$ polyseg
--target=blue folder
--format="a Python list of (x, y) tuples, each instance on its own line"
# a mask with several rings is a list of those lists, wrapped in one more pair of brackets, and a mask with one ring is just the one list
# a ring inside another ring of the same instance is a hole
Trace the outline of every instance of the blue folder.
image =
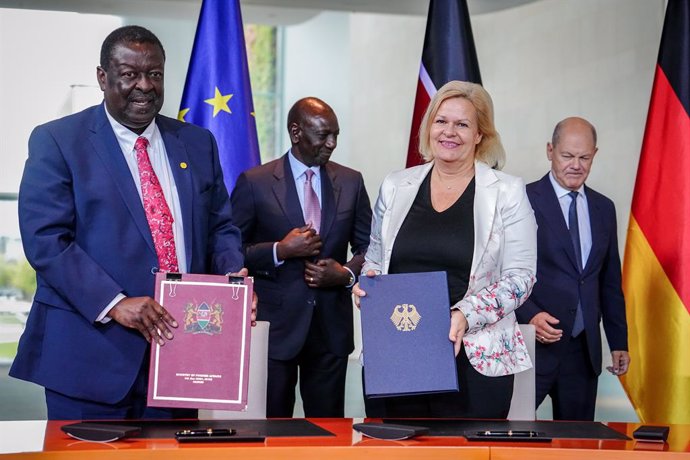
[(450, 310), (446, 272), (426, 272), (401, 274), (379, 275), (372, 278), (364, 276), (360, 277), (360, 286), (368, 294), (361, 299), (361, 317), (364, 363), (365, 392), (368, 397), (379, 397), (459, 391), (453, 344), (448, 337), (450, 326)]

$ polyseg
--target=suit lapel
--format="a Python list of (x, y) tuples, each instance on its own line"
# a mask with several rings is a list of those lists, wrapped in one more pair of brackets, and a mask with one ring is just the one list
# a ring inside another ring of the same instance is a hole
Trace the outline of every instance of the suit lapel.
[(93, 125), (91, 127), (90, 141), (96, 153), (101, 159), (109, 173), (125, 205), (129, 211), (136, 226), (149, 247), (155, 255), (155, 249), (147, 219), (133, 178), (116, 137), (105, 114), (105, 108), (102, 103), (100, 107), (96, 112)]
[(328, 163), (322, 167), (320, 176), (321, 184), (322, 214), (321, 212), (320, 236), (325, 240), (334, 222), (340, 195), (341, 190), (341, 186), (337, 179), (337, 173), (332, 164)]
[[(392, 204), (390, 210), (386, 213), (389, 217), (383, 219), (382, 233), (384, 241), (395, 241), (397, 234), (401, 227), (403, 222), (410, 210), (418, 192), (421, 184), (433, 166), (433, 161), (411, 172), (410, 176), (400, 183), (395, 189), (395, 194), (391, 199)], [(386, 256), (386, 273), (390, 260), (390, 251)]]
[(592, 246), (583, 271), (584, 272), (591, 270), (594, 265), (598, 266), (600, 264), (597, 261), (601, 258), (605, 248), (604, 242), (607, 242), (605, 220), (603, 214), (599, 206), (599, 201), (593, 192), (586, 186), (587, 199), (591, 232)]
[[(166, 152), (177, 190), (181, 209), (185, 240), (185, 251), (187, 263), (187, 269), (190, 268), (194, 254), (192, 254), (192, 243), (195, 236), (193, 233), (193, 201), (194, 197), (192, 179), (189, 166), (190, 162), (189, 155), (183, 142), (178, 138), (177, 133), (163, 118), (157, 116), (157, 124), (165, 145)], [(182, 164), (188, 165), (183, 169)]]
[(293, 228), (305, 226), (304, 217), (295, 186), (295, 182), (288, 160), (287, 154), (283, 156), (282, 161), (277, 161), (273, 174), (275, 179), (272, 188), (276, 201)]
[(538, 208), (546, 223), (551, 229), (550, 235), (555, 235), (575, 270), (579, 272), (579, 265), (576, 260), (575, 252), (568, 228), (557, 196), (547, 173), (538, 183), (537, 193), (540, 195), (540, 199), (536, 200), (532, 203), (533, 207)]
[(475, 162), (475, 187), (474, 210), (474, 224), (475, 240), (471, 274), (475, 274), (487, 248), (494, 223), (498, 196), (498, 190), (491, 185), (497, 181), (496, 176), (489, 167), (480, 162)]

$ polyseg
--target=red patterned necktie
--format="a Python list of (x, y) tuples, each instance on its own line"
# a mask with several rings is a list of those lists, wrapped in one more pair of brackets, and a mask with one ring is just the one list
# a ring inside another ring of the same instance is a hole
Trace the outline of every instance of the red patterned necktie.
[(158, 178), (154, 171), (147, 151), (148, 141), (145, 137), (139, 137), (136, 141), (134, 146), (136, 153), (144, 208), (158, 258), (159, 270), (167, 272), (179, 272), (173, 230), (173, 218)]
[(304, 184), (304, 213), (305, 223), (311, 223), (316, 232), (318, 233), (320, 228), (321, 210), (318, 198), (312, 186), (312, 179), (315, 173), (312, 169), (307, 169), (305, 173), (306, 178)]

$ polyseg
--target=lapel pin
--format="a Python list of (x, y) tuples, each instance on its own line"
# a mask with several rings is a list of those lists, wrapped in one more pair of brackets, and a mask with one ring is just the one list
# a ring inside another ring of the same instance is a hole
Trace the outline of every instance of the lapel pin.
[(188, 166), (186, 162), (182, 162), (181, 161), (180, 166), (182, 169), (186, 169)]

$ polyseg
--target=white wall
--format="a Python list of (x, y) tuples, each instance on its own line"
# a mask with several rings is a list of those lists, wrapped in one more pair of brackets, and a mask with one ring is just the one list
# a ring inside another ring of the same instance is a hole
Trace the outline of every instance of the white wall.
[[(472, 24), (483, 82), (494, 99), (497, 125), (507, 151), (508, 160), (505, 171), (535, 181), (549, 170), (545, 147), (556, 123), (567, 116), (576, 115), (587, 118), (598, 128), (599, 152), (587, 184), (612, 198), (617, 205), (620, 244), (623, 248), (633, 187), (646, 117), (664, 13), (664, 0), (542, 0), (519, 7), (472, 17)], [(344, 132), (342, 136), (351, 136), (352, 166), (363, 171), (369, 192), (374, 200), (380, 183), (387, 172), (404, 167), (412, 109), (426, 18), (353, 13), (350, 17), (350, 51), (351, 75), (349, 87), (353, 132)]]
[(350, 51), (353, 69), (357, 69), (352, 75), (349, 87), (353, 116), (353, 136), (352, 143), (354, 159), (352, 166), (363, 172), (368, 190), (373, 203), (378, 193), (378, 188), (387, 172), (405, 167), (412, 115), (425, 30), (426, 18), (415, 16), (390, 16), (374, 14), (352, 14), (351, 19)]
[(496, 110), (496, 121), (509, 157), (505, 171), (522, 176), (529, 182), (540, 178), (550, 167), (545, 150), (555, 124), (566, 116), (577, 115), (588, 119), (597, 127), (599, 151), (587, 184), (613, 199), (617, 207), (620, 248), (624, 246), (631, 199), (644, 129), (663, 20), (664, 0), (544, 0), (516, 8), (473, 18), (473, 28), (484, 85), (493, 96)]
[(196, 16), (188, 20), (158, 19), (147, 17), (124, 17), (101, 15), (85, 15), (76, 13), (11, 9), (0, 9), (0, 156), (3, 160), (3, 172), (0, 176), (0, 192), (16, 192), (27, 153), (27, 143), (30, 132), (37, 125), (71, 113), (77, 109), (98, 103), (103, 99), (96, 78), (96, 67), (99, 63), (100, 49), (103, 39), (114, 29), (124, 24), (138, 24), (151, 29), (161, 40), (166, 50), (165, 102), (161, 113), (175, 118), (178, 111), (196, 26)]
[[(121, 19), (113, 16), (94, 16), (71, 13), (58, 13), (23, 10), (0, 9), (0, 156), (3, 165), (0, 177), (0, 192), (16, 192), (27, 153), (27, 140), (33, 127), (50, 120), (71, 113), (71, 85), (96, 85), (96, 68), (102, 40), (111, 30), (121, 25)], [(56, 20), (60, 20), (61, 26), (59, 37), (54, 34)]]
[[(322, 99), (333, 108), (338, 118), (341, 134), (332, 160), (345, 164), (350, 163), (352, 159), (350, 144), (354, 136), (350, 118), (351, 107), (348, 86), (351, 74), (349, 38), (349, 15), (344, 13), (325, 12), (299, 25), (285, 27), (283, 47), (285, 51), (283, 73), (283, 111), (284, 117), (296, 100), (308, 96), (314, 96)], [(291, 147), (286, 127), (281, 130), (283, 151)], [(281, 126), (286, 126), (286, 122), (282, 119)]]

